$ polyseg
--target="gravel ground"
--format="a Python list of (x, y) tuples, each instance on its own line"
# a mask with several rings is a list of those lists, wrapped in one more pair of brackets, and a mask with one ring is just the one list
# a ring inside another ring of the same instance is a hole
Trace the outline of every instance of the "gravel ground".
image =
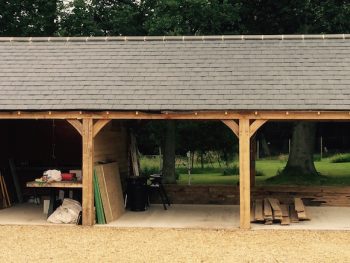
[(227, 230), (159, 229), (123, 229), (96, 227), (88, 228), (80, 227), (48, 226), (0, 226), (0, 262), (32, 262), (36, 261), (45, 262), (118, 262), (350, 262), (350, 232), (346, 231), (261, 230), (249, 231)]

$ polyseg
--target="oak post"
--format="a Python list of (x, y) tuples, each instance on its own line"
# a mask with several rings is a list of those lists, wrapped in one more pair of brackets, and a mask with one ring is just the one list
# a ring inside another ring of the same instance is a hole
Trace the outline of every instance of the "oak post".
[(239, 154), (240, 184), (240, 229), (250, 229), (250, 124), (249, 119), (239, 119)]
[(89, 118), (84, 118), (82, 124), (82, 141), (83, 141), (82, 145), (83, 149), (82, 150), (83, 154), (82, 163), (83, 183), (82, 198), (82, 217), (84, 226), (93, 226), (95, 217), (94, 208), (94, 203), (93, 180), (93, 168), (94, 170), (93, 163), (94, 165), (93, 156), (93, 119)]

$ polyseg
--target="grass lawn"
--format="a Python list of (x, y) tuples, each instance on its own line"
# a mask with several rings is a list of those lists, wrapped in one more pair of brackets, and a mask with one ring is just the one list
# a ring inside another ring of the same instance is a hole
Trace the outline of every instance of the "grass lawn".
[[(291, 180), (281, 180), (273, 178), (277, 173), (278, 170), (282, 170), (286, 164), (286, 161), (272, 160), (260, 160), (256, 162), (256, 170), (264, 175), (256, 176), (256, 185), (274, 185), (278, 184), (291, 185), (295, 184), (302, 185), (350, 185), (350, 162), (342, 163), (332, 163), (326, 159), (324, 160), (315, 162), (317, 170), (321, 175), (317, 180), (308, 181), (303, 178), (291, 178)], [(192, 174), (191, 184), (219, 184), (236, 185), (239, 179), (238, 175), (223, 175), (222, 171), (210, 169), (209, 168), (201, 170), (196, 168), (196, 173)], [(180, 184), (188, 184), (188, 175), (181, 171), (178, 182)]]
[[(320, 177), (312, 180), (308, 180), (303, 177), (293, 176), (293, 178), (280, 178), (275, 176), (279, 170), (281, 170), (286, 166), (286, 161), (271, 159), (258, 160), (256, 163), (256, 169), (259, 176), (256, 176), (256, 185), (331, 185), (329, 186), (336, 185), (350, 185), (350, 162), (335, 163), (331, 162), (331, 158), (316, 161), (315, 164), (318, 172), (320, 173)], [(236, 185), (239, 179), (238, 172), (233, 173), (228, 171), (235, 171), (232, 167), (228, 169), (224, 167), (220, 167), (218, 163), (215, 163), (210, 166), (206, 164), (204, 170), (196, 166), (192, 171), (191, 180), (191, 184), (213, 184)], [(147, 174), (157, 173), (159, 170), (159, 159), (141, 158), (141, 166), (143, 171)], [(176, 173), (179, 175), (178, 184), (188, 184), (188, 176), (186, 166), (181, 162), (177, 163)]]

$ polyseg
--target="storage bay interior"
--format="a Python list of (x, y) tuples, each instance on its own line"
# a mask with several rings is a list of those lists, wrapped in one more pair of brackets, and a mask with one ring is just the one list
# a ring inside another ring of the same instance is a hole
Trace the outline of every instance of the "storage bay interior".
[[(10, 197), (13, 202), (18, 203), (18, 199), (9, 163), (12, 159), (15, 167), (24, 202), (28, 201), (31, 196), (37, 195), (39, 196), (48, 195), (50, 189), (44, 188), (27, 188), (26, 183), (41, 177), (44, 171), (50, 169), (58, 169), (64, 172), (75, 169), (81, 170), (82, 166), (82, 137), (68, 121), (64, 120), (0, 120), (0, 170), (5, 179)], [(128, 161), (127, 134), (124, 121), (113, 120), (101, 130), (94, 140), (94, 162), (118, 162), (119, 170), (122, 180), (128, 175)], [(74, 198), (81, 202), (81, 189), (74, 189)]]

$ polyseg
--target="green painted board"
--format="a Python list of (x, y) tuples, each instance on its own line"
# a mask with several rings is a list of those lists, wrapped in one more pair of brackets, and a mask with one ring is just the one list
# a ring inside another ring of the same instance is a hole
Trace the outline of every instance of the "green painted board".
[(94, 180), (93, 178), (94, 184), (94, 188), (95, 204), (97, 220), (97, 224), (106, 224), (106, 223), (103, 206), (102, 202), (101, 195), (97, 178), (96, 171), (94, 171)]

